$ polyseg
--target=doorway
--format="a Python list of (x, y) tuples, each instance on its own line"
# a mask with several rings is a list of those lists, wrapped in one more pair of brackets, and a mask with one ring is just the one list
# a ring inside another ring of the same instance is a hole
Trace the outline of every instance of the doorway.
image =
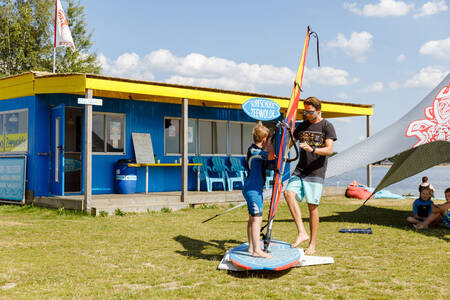
[(65, 111), (65, 132), (64, 155), (64, 193), (81, 193), (82, 171), (82, 125), (83, 117), (82, 110), (77, 108), (71, 108), (67, 107)]

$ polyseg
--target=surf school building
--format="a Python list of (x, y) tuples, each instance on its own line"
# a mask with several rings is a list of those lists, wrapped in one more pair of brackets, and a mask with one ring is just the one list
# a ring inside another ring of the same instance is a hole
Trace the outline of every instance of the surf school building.
[[(23, 157), (26, 165), (24, 173), (24, 190), (27, 198), (56, 195), (67, 195), (114, 194), (114, 166), (120, 159), (135, 159), (132, 137), (133, 133), (150, 133), (155, 162), (172, 164), (166, 167), (150, 167), (147, 186), (145, 168), (138, 168), (136, 193), (151, 192), (180, 191), (197, 191), (197, 176), (187, 164), (195, 156), (244, 157), (251, 138), (251, 132), (255, 122), (243, 112), (241, 105), (250, 98), (258, 97), (270, 99), (278, 103), (282, 112), (286, 110), (290, 98), (241, 92), (117, 78), (88, 74), (59, 74), (39, 72), (31, 72), (0, 79), (0, 158)], [(322, 112), (325, 118), (356, 116), (367, 116), (368, 123), (373, 111), (372, 105), (351, 104), (323, 101)], [(102, 105), (78, 104), (78, 98), (102, 98)], [(299, 103), (299, 120), (304, 104)], [(183, 142), (187, 147), (183, 154)]]

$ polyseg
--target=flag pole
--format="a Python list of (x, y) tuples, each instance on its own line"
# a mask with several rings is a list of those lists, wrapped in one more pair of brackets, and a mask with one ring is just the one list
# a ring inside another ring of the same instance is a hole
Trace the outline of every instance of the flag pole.
[(55, 0), (55, 18), (54, 35), (54, 43), (53, 60), (53, 73), (55, 73), (56, 69), (56, 35), (57, 17), (57, 0)]

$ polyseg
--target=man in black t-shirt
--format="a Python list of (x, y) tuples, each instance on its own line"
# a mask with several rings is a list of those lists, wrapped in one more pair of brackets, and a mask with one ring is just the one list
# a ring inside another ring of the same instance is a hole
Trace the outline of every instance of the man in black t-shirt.
[(321, 117), (321, 103), (316, 97), (309, 97), (304, 102), (304, 121), (297, 126), (294, 132), (294, 138), (300, 142), (300, 158), (297, 166), (287, 185), (284, 195), (298, 231), (298, 235), (291, 247), (297, 247), (300, 243), (309, 239), (309, 237), (303, 225), (301, 214), (297, 201), (300, 202), (305, 198), (309, 208), (311, 240), (305, 254), (313, 254), (315, 251), (317, 234), (319, 222), (319, 214), (318, 207), (322, 193), (322, 188), (325, 176), (327, 165), (327, 157), (333, 153), (334, 141), (337, 139), (334, 127), (331, 123)]

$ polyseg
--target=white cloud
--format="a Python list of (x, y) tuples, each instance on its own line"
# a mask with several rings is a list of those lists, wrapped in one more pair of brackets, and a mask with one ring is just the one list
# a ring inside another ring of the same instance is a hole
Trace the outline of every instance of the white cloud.
[(366, 93), (375, 93), (383, 91), (384, 87), (383, 83), (378, 81), (360, 90), (361, 92)]
[(343, 49), (345, 53), (354, 58), (359, 62), (364, 62), (366, 59), (365, 53), (371, 49), (372, 43), (372, 37), (373, 37), (370, 33), (362, 31), (364, 32), (353, 32), (348, 40), (343, 34), (339, 33), (336, 39), (328, 42), (327, 45), (328, 47), (341, 48)]
[(397, 58), (398, 63), (399, 62), (401, 62), (405, 61), (406, 57), (404, 54), (400, 54)]
[(295, 73), (287, 67), (277, 67), (270, 65), (263, 65), (243, 63), (237, 63), (231, 60), (215, 57), (207, 57), (201, 54), (196, 53), (192, 53), (182, 57), (175, 56), (168, 50), (164, 49), (160, 49), (147, 54), (142, 59), (137, 53), (125, 53), (121, 55), (115, 60), (109, 59), (103, 55), (99, 55), (98, 60), (101, 65), (105, 75), (120, 76), (134, 79), (147, 80), (154, 80), (157, 76), (159, 81), (164, 81), (170, 83), (201, 86), (213, 88), (220, 88), (234, 90), (241, 90), (257, 92), (266, 85), (281, 86), (291, 86)]
[(445, 0), (440, 0), (442, 1), (436, 2), (435, 1), (426, 3), (419, 9), (418, 13), (414, 14), (413, 16), (415, 19), (436, 14), (440, 12), (448, 11), (448, 7)]
[(347, 2), (344, 3), (344, 7), (355, 14), (363, 16), (376, 17), (399, 16), (403, 16), (409, 13), (409, 11), (415, 6), (411, 4), (407, 4), (403, 1), (387, 0), (380, 0), (380, 2), (376, 4), (370, 4), (364, 5), (362, 9), (358, 8), (356, 3), (354, 2), (351, 3)]
[(321, 85), (338, 86), (344, 86), (353, 84), (359, 81), (359, 78), (351, 78), (347, 71), (326, 66), (323, 67), (310, 69), (305, 67), (304, 81), (306, 85), (311, 85), (313, 82)]
[(443, 68), (439, 66), (429, 66), (421, 69), (418, 74), (415, 75), (410, 79), (405, 82), (405, 87), (410, 87), (414, 88), (417, 87), (434, 88), (444, 77), (448, 72)]
[(346, 93), (342, 92), (338, 94), (337, 93), (337, 97), (341, 99), (348, 99), (349, 98)]
[(450, 58), (450, 36), (446, 39), (433, 41), (430, 41), (424, 44), (419, 50), (420, 54), (433, 56), (436, 58), (441, 59), (445, 59)]
[(401, 84), (395, 81), (390, 81), (392, 82), (388, 82), (390, 83), (388, 84), (391, 89), (396, 90), (400, 88), (401, 86)]
[[(295, 75), (294, 71), (286, 67), (278, 67), (271, 65), (249, 64), (244, 62), (240, 63), (231, 60), (215, 57), (207, 57), (201, 54), (193, 53), (181, 57), (176, 56), (166, 49), (162, 49), (151, 52), (142, 57), (135, 53), (124, 53), (116, 59), (110, 59), (101, 54), (97, 58), (102, 67), (104, 75), (117, 76), (141, 80), (154, 80), (176, 84), (199, 86), (214, 88), (255, 92), (266, 92), (272, 88), (285, 86), (291, 88)], [(325, 67), (309, 69), (305, 67), (304, 84), (310, 86), (314, 84), (333, 86), (343, 86), (353, 84), (359, 80), (351, 77), (346, 71), (325, 66)]]

